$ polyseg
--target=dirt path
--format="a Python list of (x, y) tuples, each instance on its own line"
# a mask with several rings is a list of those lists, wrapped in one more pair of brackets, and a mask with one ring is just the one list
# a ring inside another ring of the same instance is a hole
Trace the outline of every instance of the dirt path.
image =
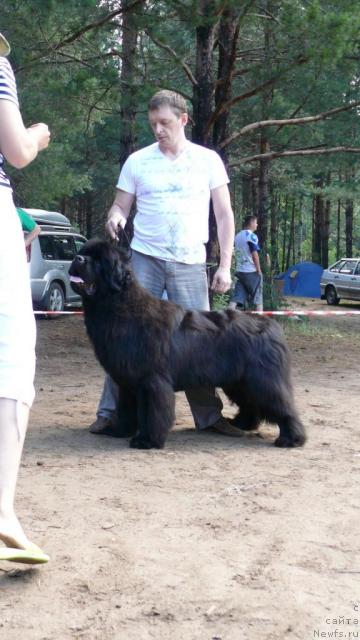
[[(196, 435), (189, 410), (181, 394), (177, 403), (177, 423), (164, 451), (131, 451), (126, 442), (91, 435), (86, 428), (94, 416), (103, 378), (84, 333), (82, 317), (38, 321), (38, 354), (37, 393), (18, 486), (18, 511), (26, 528), (53, 558), (48, 566), (30, 570), (3, 562), (0, 568), (0, 638), (5, 640), (98, 640), (198, 640), (309, 639), (333, 636), (320, 633), (360, 633), (356, 619), (360, 619), (359, 476), (359, 436), (360, 318), (314, 319), (303, 334), (294, 325), (286, 330), (293, 355), (297, 403), (309, 433), (309, 442), (302, 450), (278, 450), (272, 446), (277, 429), (263, 425), (260, 437), (251, 434), (238, 441), (215, 435)], [(319, 309), (319, 301), (306, 305)]]

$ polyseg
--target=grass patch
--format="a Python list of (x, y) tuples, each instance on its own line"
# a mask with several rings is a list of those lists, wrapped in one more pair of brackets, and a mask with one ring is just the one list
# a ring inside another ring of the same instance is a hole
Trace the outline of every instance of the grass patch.
[(354, 345), (360, 345), (360, 322), (358, 327), (355, 323), (346, 323), (340, 324), (339, 320), (310, 317), (303, 317), (299, 316), (299, 319), (290, 317), (286, 318), (279, 318), (278, 320), (282, 327), (287, 338), (291, 339), (294, 336), (301, 336), (326, 340), (328, 339), (347, 342), (350, 338)]

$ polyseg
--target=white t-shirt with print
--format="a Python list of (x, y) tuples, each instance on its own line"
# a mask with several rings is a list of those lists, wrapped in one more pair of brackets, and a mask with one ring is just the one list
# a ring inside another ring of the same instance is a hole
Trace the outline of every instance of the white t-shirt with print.
[(257, 234), (248, 229), (244, 229), (235, 236), (236, 271), (239, 272), (251, 273), (256, 271), (256, 267), (252, 255), (252, 251), (260, 251), (259, 243)]
[(130, 155), (122, 168), (117, 185), (119, 189), (136, 196), (136, 215), (134, 221), (134, 236), (131, 247), (144, 254), (153, 256), (168, 261), (176, 261), (189, 264), (204, 263), (206, 257), (205, 244), (208, 240), (208, 231), (210, 191), (229, 182), (224, 165), (219, 155), (214, 151), (187, 141), (184, 150), (175, 160), (171, 160), (161, 152), (157, 142)]

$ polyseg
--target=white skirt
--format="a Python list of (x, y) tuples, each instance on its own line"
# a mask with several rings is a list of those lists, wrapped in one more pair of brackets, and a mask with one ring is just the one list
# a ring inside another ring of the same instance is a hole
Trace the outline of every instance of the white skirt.
[(20, 222), (13, 202), (11, 189), (6, 187), (0, 187), (0, 397), (12, 399), (25, 403), (30, 407), (34, 398), (35, 353), (36, 327), (32, 305), (28, 264), (27, 265), (24, 240)]

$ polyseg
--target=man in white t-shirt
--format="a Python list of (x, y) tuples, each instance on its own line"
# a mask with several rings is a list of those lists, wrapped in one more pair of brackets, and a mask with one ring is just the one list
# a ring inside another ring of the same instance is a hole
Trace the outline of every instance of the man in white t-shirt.
[[(224, 292), (229, 289), (231, 282), (230, 269), (234, 237), (234, 222), (228, 187), (228, 177), (221, 159), (214, 151), (192, 143), (185, 137), (185, 126), (188, 121), (186, 102), (179, 94), (167, 90), (157, 92), (149, 102), (149, 121), (157, 142), (130, 155), (123, 166), (119, 177), (115, 199), (109, 211), (105, 230), (115, 240), (120, 227), (124, 227), (132, 206), (136, 199), (136, 214), (134, 220), (134, 234), (132, 242), (132, 268), (140, 284), (156, 297), (161, 297), (166, 293), (168, 299), (189, 308), (204, 310), (209, 308), (205, 245), (208, 239), (209, 207), (211, 198), (216, 219), (220, 252), (220, 263), (211, 285), (214, 291)], [(240, 430), (228, 423), (221, 414), (222, 402), (213, 388), (190, 389), (186, 394), (192, 411), (196, 427), (200, 431), (208, 429), (225, 435), (240, 436)], [(116, 435), (116, 419), (117, 387), (107, 375), (104, 388), (98, 409), (96, 421), (90, 427), (91, 433)]]
[(237, 308), (246, 309), (248, 305), (254, 305), (257, 311), (263, 311), (262, 274), (259, 257), (260, 246), (256, 232), (258, 224), (257, 217), (252, 215), (245, 217), (243, 230), (236, 234), (235, 238), (236, 278), (236, 282), (229, 306), (231, 308)]

